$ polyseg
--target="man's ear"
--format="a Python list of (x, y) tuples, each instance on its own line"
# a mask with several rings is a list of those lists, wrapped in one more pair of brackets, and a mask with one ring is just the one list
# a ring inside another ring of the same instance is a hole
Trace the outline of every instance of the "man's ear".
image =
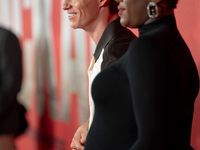
[(100, 3), (99, 7), (103, 7), (108, 6), (108, 5), (110, 2), (110, 0), (99, 0), (99, 5)]

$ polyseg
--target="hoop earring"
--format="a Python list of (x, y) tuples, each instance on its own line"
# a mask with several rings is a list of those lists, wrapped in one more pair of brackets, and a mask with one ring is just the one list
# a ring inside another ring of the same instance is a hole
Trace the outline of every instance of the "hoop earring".
[(154, 18), (158, 17), (158, 7), (156, 3), (154, 2), (149, 2), (149, 4), (147, 6), (147, 11), (149, 18)]

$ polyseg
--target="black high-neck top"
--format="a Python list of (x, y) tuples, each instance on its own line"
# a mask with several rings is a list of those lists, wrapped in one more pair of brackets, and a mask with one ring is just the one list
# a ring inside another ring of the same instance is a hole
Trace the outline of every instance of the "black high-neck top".
[(192, 149), (190, 145), (190, 137), (194, 103), (196, 97), (199, 89), (199, 82), (197, 70), (194, 61), (188, 48), (181, 36), (176, 26), (174, 16), (169, 16), (139, 28), (139, 32), (140, 36), (131, 43), (127, 52), (117, 61), (102, 71), (94, 80), (92, 87), (92, 94), (95, 105), (95, 112), (93, 121), (86, 140), (85, 150), (188, 150)]

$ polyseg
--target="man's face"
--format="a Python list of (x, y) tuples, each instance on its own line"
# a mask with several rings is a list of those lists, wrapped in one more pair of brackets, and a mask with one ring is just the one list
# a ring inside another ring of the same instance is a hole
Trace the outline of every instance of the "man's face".
[(76, 29), (79, 28), (86, 29), (90, 27), (95, 21), (98, 16), (99, 10), (99, 0), (64, 0), (63, 3), (63, 10), (66, 10), (68, 14), (68, 18), (70, 22), (72, 28)]

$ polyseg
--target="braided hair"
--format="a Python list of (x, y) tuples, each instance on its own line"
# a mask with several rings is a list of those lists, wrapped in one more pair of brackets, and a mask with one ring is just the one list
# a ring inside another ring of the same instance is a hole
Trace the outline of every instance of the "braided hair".
[(175, 9), (178, 2), (178, 0), (167, 0), (169, 9)]

